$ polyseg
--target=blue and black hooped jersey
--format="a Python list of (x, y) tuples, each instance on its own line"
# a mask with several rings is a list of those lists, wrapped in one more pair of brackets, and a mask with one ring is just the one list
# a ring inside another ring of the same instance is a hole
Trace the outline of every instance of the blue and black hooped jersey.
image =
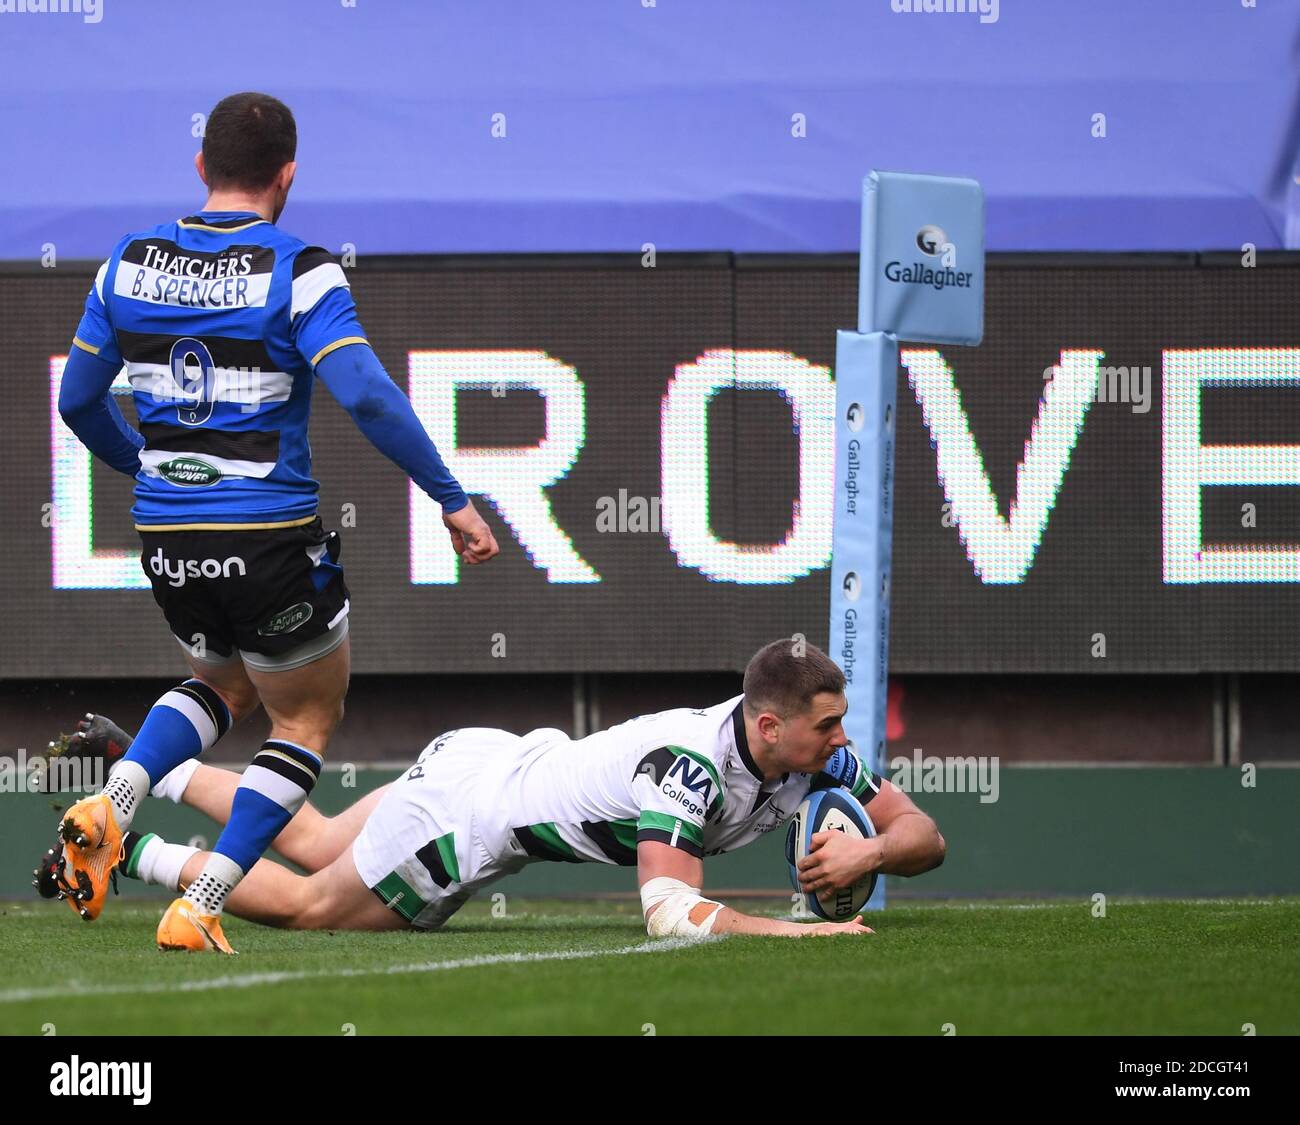
[(249, 212), (207, 212), (124, 237), (98, 272), (73, 344), (105, 360), (125, 365), (145, 442), (136, 479), (133, 513), (138, 527), (278, 525), (303, 521), (315, 515), (317, 484), (312, 477), (307, 432), (315, 364), (338, 347), (365, 342), (344, 272), (325, 250), (308, 246)]

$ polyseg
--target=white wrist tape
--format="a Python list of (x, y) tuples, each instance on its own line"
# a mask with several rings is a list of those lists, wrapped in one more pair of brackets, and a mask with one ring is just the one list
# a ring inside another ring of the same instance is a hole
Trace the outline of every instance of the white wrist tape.
[[(694, 888), (677, 879), (666, 877), (656, 877), (643, 884), (640, 891), (648, 932), (652, 937), (677, 936), (696, 938), (708, 935), (712, 929), (723, 904), (701, 897), (699, 888)], [(691, 921), (691, 912), (702, 903), (715, 907), (701, 923)]]

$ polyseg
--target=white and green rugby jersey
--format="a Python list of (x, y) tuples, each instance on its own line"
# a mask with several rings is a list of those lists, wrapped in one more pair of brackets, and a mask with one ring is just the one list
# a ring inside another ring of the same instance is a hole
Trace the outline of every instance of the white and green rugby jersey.
[(880, 790), (880, 781), (850, 749), (839, 749), (823, 771), (815, 774), (790, 774), (765, 782), (748, 751), (741, 708), (742, 695), (707, 709), (678, 709), (640, 717), (576, 741), (555, 729), (536, 730), (522, 737), (517, 746), (488, 758), (478, 787), (475, 813), (485, 837), (533, 859), (635, 865), (638, 841), (661, 841), (698, 857), (732, 851), (749, 843), (786, 822), (811, 790), (843, 785), (865, 802)]

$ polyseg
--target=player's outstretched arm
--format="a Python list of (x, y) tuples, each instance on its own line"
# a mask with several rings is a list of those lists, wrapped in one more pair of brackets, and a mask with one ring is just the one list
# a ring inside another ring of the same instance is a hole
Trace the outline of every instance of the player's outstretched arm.
[(483, 563), (499, 552), (494, 537), (443, 462), (405, 394), (392, 381), (367, 343), (355, 342), (330, 352), (316, 365), (316, 373), (371, 443), (404, 471), (413, 482), (441, 505), (455, 550), (469, 564)]
[(857, 918), (841, 923), (800, 924), (778, 919), (748, 915), (702, 896), (703, 860), (668, 844), (654, 841), (642, 841), (637, 846), (639, 880), (647, 930), (651, 936), (678, 936), (699, 938), (713, 934), (740, 934), (797, 937), (873, 932)]

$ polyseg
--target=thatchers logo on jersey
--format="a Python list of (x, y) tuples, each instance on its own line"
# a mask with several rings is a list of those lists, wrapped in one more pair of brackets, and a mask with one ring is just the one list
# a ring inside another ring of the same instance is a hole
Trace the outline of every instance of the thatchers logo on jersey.
[(86, 24), (98, 24), (103, 19), (103, 0), (0, 0), (0, 14), (80, 14)]
[(223, 477), (219, 469), (207, 462), (198, 458), (178, 457), (162, 463), (158, 465), (158, 473), (164, 479), (173, 484), (184, 487), (201, 487), (214, 484)]
[(165, 557), (163, 548), (159, 547), (149, 561), (149, 568), (155, 575), (168, 578), (168, 584), (178, 588), (183, 587), (188, 579), (203, 578), (229, 578), (235, 575), (246, 576), (247, 570), (246, 561), (235, 555), (222, 560), (211, 558), (201, 560), (169, 559)]
[(255, 249), (241, 246), (229, 248), (214, 254), (198, 253), (180, 254), (176, 243), (164, 241), (160, 243), (145, 243), (141, 263), (144, 266), (161, 272), (203, 280), (211, 280), (250, 274), (254, 268)]
[(279, 612), (263, 625), (259, 626), (257, 631), (259, 635), (268, 636), (278, 635), (294, 631), (310, 619), (313, 613), (313, 607), (308, 602), (300, 602)]

